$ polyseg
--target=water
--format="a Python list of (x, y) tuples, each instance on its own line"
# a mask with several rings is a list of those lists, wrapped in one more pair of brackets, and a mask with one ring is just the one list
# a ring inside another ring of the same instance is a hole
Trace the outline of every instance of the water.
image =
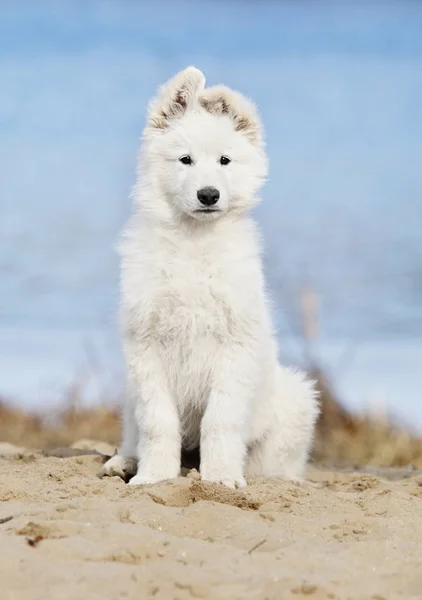
[(419, 375), (422, 364), (422, 96), (422, 7), (415, 2), (355, 3), (239, 2), (179, 2), (177, 11), (172, 2), (95, 2), (2, 3), (0, 25), (0, 346), (0, 393), (27, 404), (47, 404), (56, 400), (71, 381), (80, 379), (88, 396), (113, 395), (121, 384), (121, 364), (116, 324), (118, 264), (113, 245), (130, 208), (129, 194), (134, 181), (135, 159), (147, 101), (157, 85), (190, 63), (205, 71), (209, 84), (223, 81), (256, 99), (266, 126), (271, 172), (257, 216), (265, 237), (267, 274), (273, 294), (283, 359), (297, 358), (297, 297), (304, 283), (319, 293), (320, 337), (317, 353), (332, 374), (344, 401), (358, 409), (375, 400), (387, 404), (396, 414), (422, 427), (422, 408)]

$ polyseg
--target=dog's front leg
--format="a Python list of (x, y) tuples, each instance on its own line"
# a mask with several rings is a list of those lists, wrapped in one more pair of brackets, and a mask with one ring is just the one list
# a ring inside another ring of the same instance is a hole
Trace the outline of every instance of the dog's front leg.
[(247, 486), (244, 476), (244, 466), (246, 455), (252, 399), (256, 389), (256, 380), (257, 366), (248, 351), (238, 344), (224, 350), (220, 359), (216, 363), (212, 388), (206, 410), (201, 425), (201, 438), (200, 443), (201, 463), (200, 467), (202, 479), (223, 484), (231, 488)]
[(175, 478), (180, 474), (181, 452), (180, 424), (176, 404), (170, 393), (167, 378), (160, 357), (153, 347), (140, 348), (135, 346), (132, 350), (126, 352), (129, 370), (129, 377), (133, 393), (136, 397), (136, 404), (134, 414), (139, 430), (138, 459), (138, 468), (136, 476), (129, 481), (131, 485), (147, 484)]

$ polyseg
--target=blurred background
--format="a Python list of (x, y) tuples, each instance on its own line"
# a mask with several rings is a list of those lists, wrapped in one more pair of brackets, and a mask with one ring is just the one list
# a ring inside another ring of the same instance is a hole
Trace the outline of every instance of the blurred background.
[(260, 107), (267, 133), (271, 175), (256, 215), (265, 236), (267, 278), (272, 293), (282, 359), (323, 373), (331, 394), (349, 411), (377, 414), (420, 433), (422, 429), (422, 158), (422, 2), (349, 2), (245, 0), (74, 0), (0, 1), (0, 394), (11, 410), (46, 411), (69, 399), (91, 406), (112, 402), (122, 394), (123, 377), (117, 325), (118, 283), (117, 237), (130, 209), (130, 193), (134, 182), (136, 156), (147, 103), (158, 85), (191, 63), (205, 72), (209, 85), (223, 82), (253, 98)]

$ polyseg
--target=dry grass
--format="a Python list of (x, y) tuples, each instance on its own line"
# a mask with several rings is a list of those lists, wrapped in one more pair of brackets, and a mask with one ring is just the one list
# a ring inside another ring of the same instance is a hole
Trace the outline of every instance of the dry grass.
[[(332, 464), (391, 466), (402, 466), (410, 464), (422, 466), (422, 440), (410, 432), (393, 425), (387, 418), (353, 415), (347, 412), (335, 398), (327, 382), (320, 373), (316, 373), (322, 398), (322, 415), (318, 423), (317, 436), (314, 452), (314, 460), (319, 463)], [(71, 402), (52, 411), (47, 415), (28, 413), (10, 406), (5, 402), (0, 401), (0, 440), (28, 447), (45, 449), (61, 446), (68, 446), (78, 440), (86, 438), (104, 441), (115, 445), (119, 443), (120, 431), (119, 411), (115, 406), (105, 405), (88, 408), (75, 402)]]
[(80, 439), (91, 439), (103, 441), (118, 445), (120, 434), (120, 420), (118, 408), (105, 405), (96, 406), (91, 408), (75, 404), (59, 407), (47, 414), (25, 412), (16, 408), (4, 401), (0, 401), (0, 440), (27, 447), (45, 449), (61, 446), (68, 446)]
[(314, 373), (321, 395), (322, 413), (318, 423), (316, 441), (314, 449), (314, 461), (321, 463), (334, 464), (371, 465), (384, 467), (393, 466), (405, 466), (411, 464), (422, 467), (422, 439), (408, 429), (397, 426), (386, 414), (372, 415), (362, 415), (352, 414), (343, 408), (334, 395), (329, 384), (320, 372)]

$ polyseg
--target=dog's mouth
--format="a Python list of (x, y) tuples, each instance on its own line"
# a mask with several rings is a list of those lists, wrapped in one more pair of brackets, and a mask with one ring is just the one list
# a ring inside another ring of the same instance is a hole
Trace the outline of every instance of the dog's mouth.
[(213, 221), (220, 218), (220, 216), (225, 213), (221, 208), (209, 207), (204, 207), (202, 208), (198, 208), (194, 210), (190, 213), (192, 218), (198, 221), (209, 222)]

